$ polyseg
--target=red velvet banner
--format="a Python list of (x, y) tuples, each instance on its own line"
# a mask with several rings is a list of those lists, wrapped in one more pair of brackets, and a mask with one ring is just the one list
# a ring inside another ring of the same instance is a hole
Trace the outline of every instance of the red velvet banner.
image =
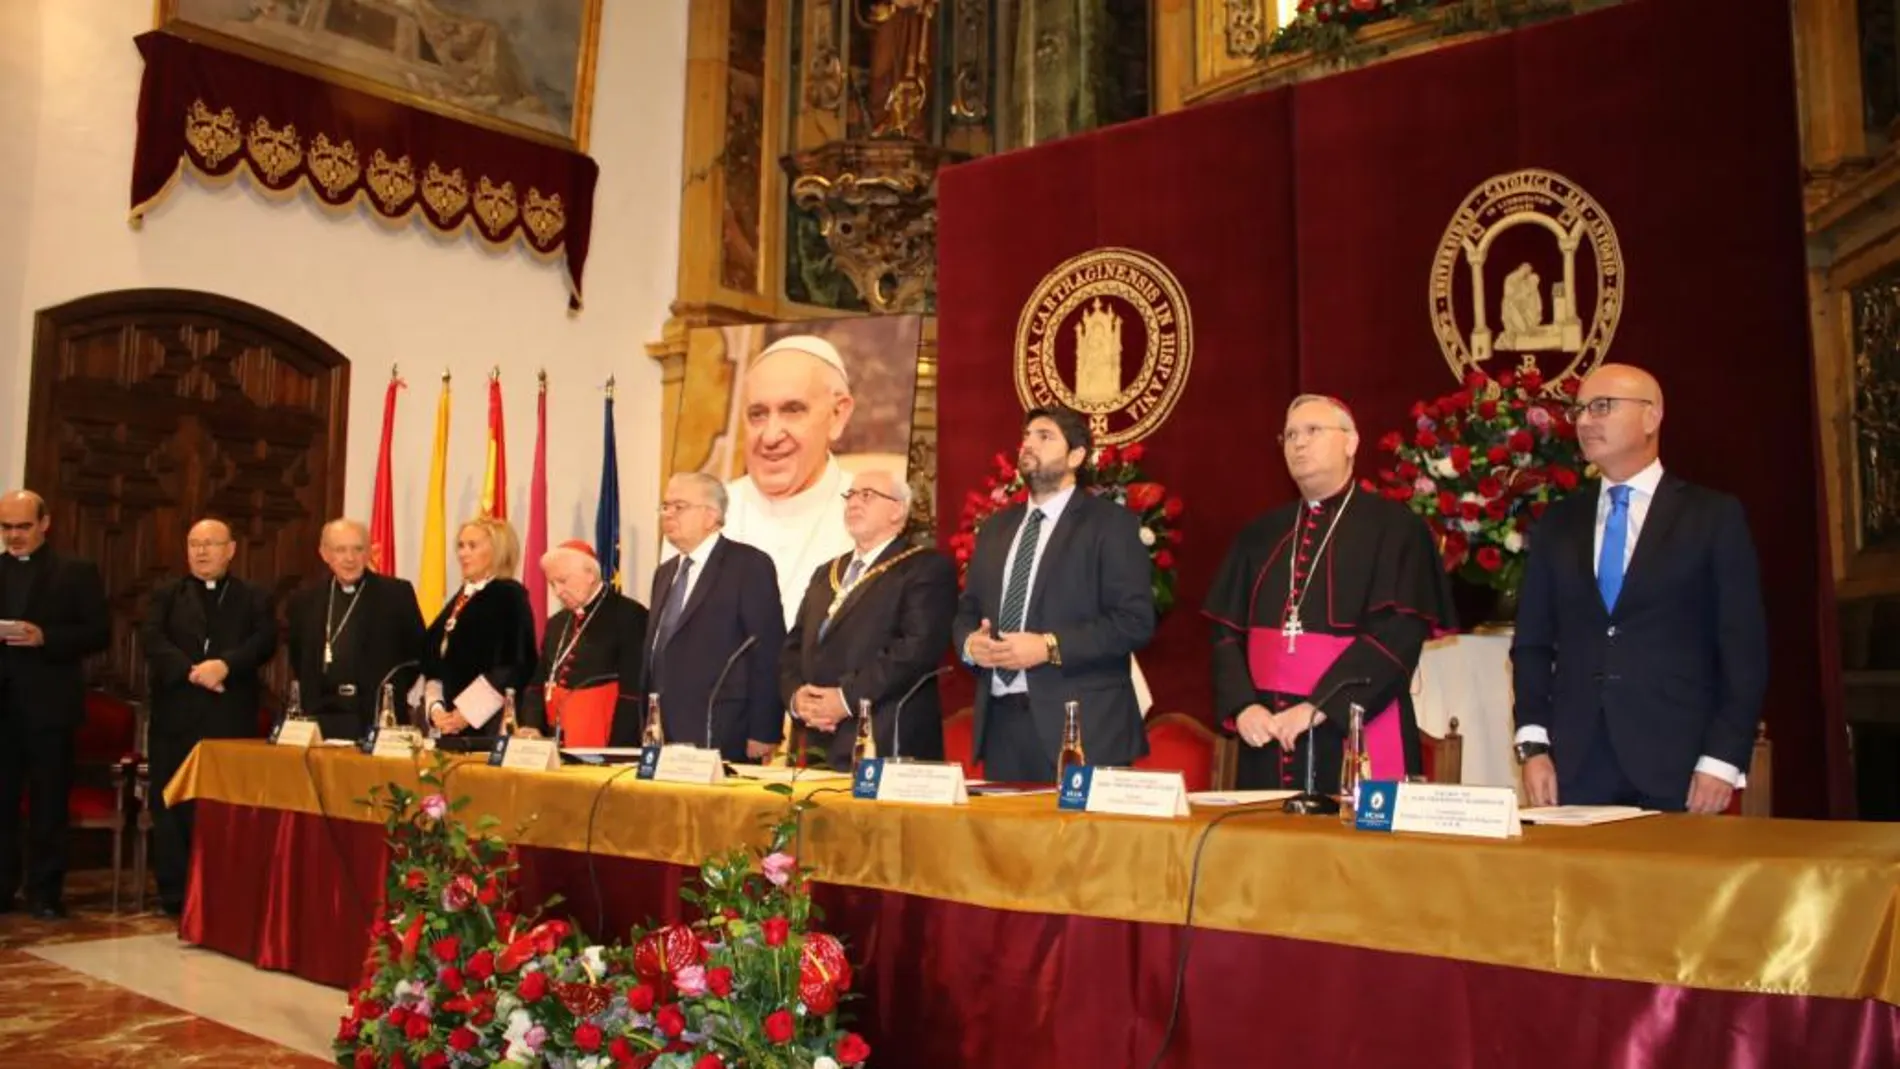
[[(1196, 351), (1184, 397), (1150, 443), (1148, 470), (1186, 500), (1180, 602), (1141, 659), (1161, 709), (1209, 713), (1205, 626), (1194, 612), (1231, 537), (1253, 516), (1293, 497), (1274, 436), (1291, 395), (1336, 393), (1352, 405), (1362, 430), (1361, 475), (1376, 470), (1378, 437), (1405, 424), (1411, 402), (1448, 392), (1456, 382), (1434, 334), (1432, 278), (1442, 239), (1468, 196), (1491, 177), (1534, 168), (1559, 173), (1603, 206), (1619, 239), (1624, 270), (1610, 358), (1653, 368), (1669, 395), (1663, 459), (1672, 471), (1741, 497), (1762, 558), (1774, 660), (1765, 714), (1776, 749), (1776, 812), (1786, 816), (1851, 814), (1849, 768), (1835, 672), (1835, 623), (1812, 392), (1790, 16), (1781, 0), (1635, 0), (1617, 7), (1326, 79), (949, 169), (940, 188), (940, 424), (967, 446), (940, 455), (942, 501), (981, 487), (990, 453), (1017, 440), (1012, 365), (1017, 317), (1044, 274), (1069, 257), (1100, 246), (1127, 245), (1160, 258), (1182, 281), (1193, 316)], [(1586, 239), (1572, 292), (1587, 334), (1600, 287)], [(1494, 289), (1520, 258), (1516, 230), (1492, 249), (1490, 327), (1504, 326)], [(1460, 316), (1470, 329), (1470, 285), (1452, 275)], [(1516, 353), (1499, 351), (1485, 367), (1494, 373), (1516, 365)]]
[[(1179, 1019), (1165, 1067), (1322, 1066), (1334, 1069), (1537, 1067), (1541, 1069), (1781, 1069), (1788, 1066), (1886, 1067), (1900, 1064), (1900, 1008), (1877, 1002), (1712, 991), (1593, 979), (1264, 936), (1197, 930), (1192, 933)], [(968, 1067), (1147, 1066), (1163, 1040), (1184, 932), (1175, 926), (986, 909), (896, 893), (822, 886), (815, 893), (829, 929), (845, 939), (860, 974), (848, 1011), (874, 1048), (873, 1065), (925, 1069)], [(200, 800), (194, 842), (192, 885), (181, 934), (189, 942), (342, 989), (358, 981), (384, 850), (380, 825)], [(564, 912), (583, 930), (623, 933), (634, 925), (676, 918), (684, 867), (619, 858), (594, 858), (567, 851), (527, 848), (521, 854), (523, 895), (530, 902), (561, 894)]]
[(154, 30), (136, 38), (146, 64), (142, 82), (131, 194), (135, 220), (168, 190), (183, 165), (215, 177), (243, 170), (268, 190), (287, 191), (302, 187), (323, 203), (337, 208), (358, 203), (390, 220), (419, 215), (430, 228), (447, 234), (470, 228), (491, 245), (519, 241), (543, 259), (564, 255), (574, 306), (578, 308), (599, 166), (586, 155), (540, 144), (410, 107)]

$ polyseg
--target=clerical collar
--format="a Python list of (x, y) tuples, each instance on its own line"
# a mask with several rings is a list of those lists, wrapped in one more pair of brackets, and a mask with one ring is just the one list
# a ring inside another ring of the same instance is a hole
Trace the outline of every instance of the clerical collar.
[(1338, 490), (1324, 498), (1316, 500), (1310, 499), (1303, 499), (1303, 503), (1309, 510), (1322, 511), (1338, 505), (1353, 488), (1353, 479), (1349, 478)]
[(32, 553), (21, 555), (9, 555), (15, 563), (23, 564), (31, 562), (33, 555)]
[(224, 576), (211, 579), (202, 579), (200, 580), (205, 590), (215, 592), (220, 588), (224, 581)]
[(332, 582), (341, 592), (347, 595), (354, 595), (363, 581), (363, 577), (359, 577), (355, 582), (347, 582), (333, 575)]

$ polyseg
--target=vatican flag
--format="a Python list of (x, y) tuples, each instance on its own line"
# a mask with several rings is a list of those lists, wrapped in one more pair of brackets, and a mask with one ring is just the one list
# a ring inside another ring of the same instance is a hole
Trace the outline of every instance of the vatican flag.
[(425, 526), (421, 549), (421, 563), (416, 582), (416, 591), (424, 622), (432, 622), (443, 606), (446, 595), (446, 520), (445, 512), (446, 462), (450, 414), (450, 374), (445, 370), (442, 377), (442, 388), (437, 409), (425, 513)]

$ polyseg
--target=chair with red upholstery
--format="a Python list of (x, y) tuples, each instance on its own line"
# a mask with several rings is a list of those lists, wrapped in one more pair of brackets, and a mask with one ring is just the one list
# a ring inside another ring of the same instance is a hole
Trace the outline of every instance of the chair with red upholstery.
[(132, 770), (142, 760), (138, 752), (144, 710), (136, 703), (101, 690), (90, 690), (85, 697), (85, 719), (75, 738), (75, 774), (69, 796), (69, 826), (74, 829), (109, 830), (112, 834), (112, 911), (117, 914), (124, 861), (124, 838), (128, 825), (129, 801), (128, 795)]
[(1228, 789), (1233, 781), (1232, 741), (1218, 734), (1198, 719), (1184, 713), (1166, 713), (1151, 718), (1146, 725), (1150, 753), (1135, 762), (1135, 768), (1181, 771), (1188, 792)]
[(1423, 772), (1427, 782), (1456, 785), (1462, 783), (1463, 738), (1460, 733), (1458, 717), (1452, 717), (1449, 722), (1447, 734), (1441, 738), (1425, 732), (1421, 729), (1421, 755), (1423, 759)]
[(974, 759), (973, 742), (974, 721), (972, 708), (966, 707), (944, 719), (942, 730), (943, 734), (945, 760), (960, 763), (967, 779), (980, 779), (983, 775), (982, 764)]

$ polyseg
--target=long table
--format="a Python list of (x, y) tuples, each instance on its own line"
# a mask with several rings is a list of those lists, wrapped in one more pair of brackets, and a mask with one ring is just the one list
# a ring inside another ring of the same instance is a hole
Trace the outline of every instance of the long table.
[[(1058, 813), (1050, 796), (979, 798), (959, 809), (865, 803), (833, 790), (804, 818), (802, 860), (818, 872), (817, 901), (862, 968), (857, 1020), (885, 1066), (1148, 1066), (1169, 1020), (1184, 939), (1189, 953), (1167, 1066), (1485, 1067), (1808, 1067), (1900, 1065), (1900, 832), (1890, 826), (1665, 815), (1596, 828), (1529, 828), (1513, 842), (1354, 832), (1333, 820), (1254, 811), (1211, 826), (1225, 811), (1205, 809), (1175, 821)], [(376, 817), (357, 802), (376, 783), (416, 784), (415, 764), (332, 749), (298, 750), (248, 741), (201, 744), (167, 789), (167, 800), (198, 803), (192, 874), (182, 933), (188, 941), (339, 988), (357, 981), (386, 858)], [(448, 793), (473, 799), (469, 814), (495, 814), (521, 848), (523, 892), (534, 901), (559, 893), (578, 924), (598, 937), (679, 915), (678, 889), (707, 854), (752, 841), (785, 800), (753, 783), (711, 787), (647, 783), (592, 767), (525, 773), (468, 761), (453, 772)], [(1181, 927), (1192, 896), (1194, 927)]]

